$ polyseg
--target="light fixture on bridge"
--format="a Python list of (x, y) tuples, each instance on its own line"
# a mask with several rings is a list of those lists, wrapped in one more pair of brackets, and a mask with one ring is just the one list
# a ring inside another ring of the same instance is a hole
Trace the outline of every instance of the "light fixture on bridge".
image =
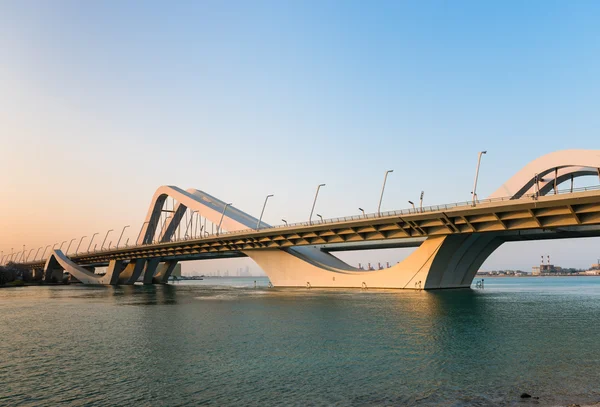
[(111, 229), (109, 230), (108, 230), (106, 235), (105, 236), (105, 237), (101, 246), (101, 249), (99, 250), (103, 250), (104, 245), (107, 238), (110, 232), (114, 230)]
[(88, 236), (82, 236), (76, 250), (75, 254), (77, 254), (80, 246), (84, 238)]
[[(116, 248), (118, 249), (121, 239), (126, 228), (130, 227), (130, 225), (125, 225), (123, 229), (119, 238)], [(110, 248), (110, 245), (109, 246)]]
[(286, 224), (284, 225), (288, 226), (288, 224), (287, 220), (283, 219), (280, 219)]
[(221, 226), (227, 207), (232, 205), (232, 203), (226, 203), (223, 209), (219, 223), (217, 229), (216, 235), (219, 236)]
[(316, 214), (320, 219), (321, 222), (323, 222), (323, 218), (320, 214)]
[(480, 151), (478, 155), (478, 160), (476, 170), (474, 185), (472, 193), (472, 203), (474, 207), (476, 205), (477, 197), (476, 189), (477, 185), (479, 172), (481, 160), (482, 155), (487, 153), (487, 151)]
[(75, 242), (76, 238), (73, 238), (69, 243), (69, 244), (65, 253), (65, 255), (67, 255), (70, 248), (74, 240)]
[(358, 209), (362, 212), (364, 218), (365, 217), (366, 217), (364, 209), (359, 207)]
[(267, 195), (265, 200), (264, 203), (259, 220), (258, 220), (256, 229), (259, 230), (260, 228), (260, 226), (266, 205), (269, 198), (275, 196), (272, 194), (268, 194), (270, 195)]
[(87, 251), (89, 254), (91, 246), (91, 245), (93, 241), (95, 236), (99, 234), (99, 232), (97, 232), (93, 234), (91, 239), (90, 240)]
[(413, 202), (409, 200), (408, 202), (411, 206), (412, 204), (412, 209), (415, 210), (416, 210), (415, 206)]
[(312, 215), (314, 211), (315, 206), (319, 192), (319, 191), (321, 187), (327, 185), (325, 184), (319, 184), (317, 188), (311, 211), (309, 218), (309, 224), (312, 224)]
[(384, 179), (382, 189), (378, 206), (378, 214), (380, 217), (380, 210), (384, 193), (386, 183), (388, 174), (394, 171), (395, 170), (387, 170), (384, 176)]

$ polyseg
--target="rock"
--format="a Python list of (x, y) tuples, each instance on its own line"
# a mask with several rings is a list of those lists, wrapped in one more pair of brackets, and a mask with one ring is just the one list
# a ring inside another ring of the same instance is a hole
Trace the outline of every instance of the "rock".
[(522, 393), (520, 397), (521, 398), (531, 398), (532, 396), (530, 394), (526, 393)]

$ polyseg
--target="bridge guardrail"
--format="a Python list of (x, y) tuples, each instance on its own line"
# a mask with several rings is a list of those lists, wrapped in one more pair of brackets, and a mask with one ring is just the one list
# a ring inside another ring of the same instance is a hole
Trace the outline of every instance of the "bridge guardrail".
[[(261, 227), (259, 231), (290, 228), (301, 226), (311, 226), (355, 220), (384, 218), (383, 217), (408, 215), (420, 213), (428, 213), (457, 208), (462, 207), (472, 207), (484, 203), (489, 203), (513, 200), (517, 201), (522, 200), (536, 200), (540, 195), (536, 193), (523, 195), (519, 198), (508, 197), (504, 197), (476, 200), (474, 205), (472, 201), (465, 201), (447, 204), (436, 205), (432, 205), (421, 208), (414, 208), (376, 213), (367, 214), (325, 219), (317, 221), (288, 223), (287, 225), (277, 225), (266, 227)], [(173, 239), (167, 242), (153, 242), (140, 245), (130, 246), (127, 248), (141, 247), (151, 245), (165, 245), (177, 242), (182, 242), (192, 240), (210, 239), (219, 236), (230, 236), (244, 234), (258, 230), (253, 228), (240, 230), (220, 233), (218, 235), (214, 234), (199, 238), (194, 236), (186, 238), (177, 239)], [(583, 187), (556, 191), (556, 194), (564, 194), (600, 190), (600, 185), (595, 186)], [(114, 248), (94, 252), (89, 254), (97, 255), (115, 250)]]

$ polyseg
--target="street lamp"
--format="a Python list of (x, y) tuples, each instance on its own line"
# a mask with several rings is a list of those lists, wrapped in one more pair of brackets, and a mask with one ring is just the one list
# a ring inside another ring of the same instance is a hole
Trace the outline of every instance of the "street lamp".
[(227, 208), (227, 207), (232, 205), (232, 203), (226, 203), (223, 209), (219, 223), (217, 228), (217, 232), (216, 235), (219, 236), (221, 226), (224, 216), (225, 212)]
[(412, 208), (415, 212), (416, 210), (416, 209), (414, 204), (415, 203), (409, 200), (408, 202), (411, 206), (412, 204)]
[(316, 214), (320, 219), (321, 222), (323, 222), (323, 218), (320, 214)]
[(82, 242), (82, 240), (86, 237), (88, 236), (82, 236), (78, 245), (76, 249), (75, 255), (76, 253), (77, 255), (80, 246)]
[[(194, 218), (194, 213), (195, 213), (199, 212), (196, 210), (194, 211), (192, 211), (190, 219), (190, 221), (186, 227), (185, 235), (184, 238), (187, 239), (188, 237), (188, 231), (191, 226), (192, 226)], [(192, 228), (192, 233), (193, 231), (193, 226)]]
[(487, 153), (487, 151), (482, 151), (478, 153), (478, 159), (475, 177), (474, 185), (472, 193), (473, 202), (473, 206), (477, 205), (476, 204), (477, 196), (476, 189), (478, 180), (478, 176), (480, 167), (481, 159), (482, 155)]
[(424, 191), (421, 191), (420, 200), (420, 212), (423, 212), (423, 203)]
[(130, 225), (126, 225), (123, 229), (118, 241), (116, 248), (118, 249), (120, 242), (121, 239), (126, 228), (130, 227)]
[(269, 195), (267, 195), (265, 200), (264, 203), (259, 220), (258, 220), (256, 229), (259, 230), (260, 228), (260, 222), (261, 224), (263, 214), (266, 207), (267, 202), (269, 198), (275, 196), (271, 194)]
[(92, 238), (91, 238), (88, 246), (87, 253), (91, 252), (90, 251), (91, 245), (93, 241), (95, 236), (99, 234), (99, 232), (97, 232), (93, 234)]
[(62, 250), (62, 248), (65, 242), (66, 244), (66, 241), (63, 241), (60, 246), (59, 249), (60, 250)]
[[(171, 214), (167, 214), (165, 217), (164, 221), (159, 232), (159, 240), (162, 240), (163, 236), (162, 233), (168, 220), (171, 216)], [(171, 239), (171, 237), (169, 237), (169, 242)], [(165, 232), (166, 234), (166, 231)]]
[(33, 247), (28, 254), (25, 260), (28, 261), (29, 257), (30, 257), (31, 253), (34, 249)]
[[(148, 221), (147, 221), (143, 223), (137, 238), (136, 243), (136, 244), (140, 244), (140, 241), (139, 241), (142, 231), (144, 227), (144, 225), (148, 224), (150, 222)], [(142, 241), (141, 243), (143, 243)]]
[(388, 174), (394, 171), (392, 170), (387, 170), (384, 177), (384, 180), (380, 197), (378, 208), (378, 214), (380, 217), (380, 210), (384, 193), (386, 183)]
[(65, 253), (65, 255), (67, 255), (70, 248), (74, 240), (75, 242), (76, 238), (73, 238), (69, 243), (69, 244)]
[(50, 247), (50, 245), (47, 245), (44, 250), (41, 257), (39, 258), (42, 259), (44, 258), (44, 255), (48, 247)]
[(106, 235), (105, 236), (105, 237), (101, 246), (101, 252), (103, 249), (103, 247), (108, 236), (111, 231), (114, 231), (111, 229), (109, 230), (108, 230)]
[(314, 211), (314, 209), (319, 192), (319, 191), (321, 187), (327, 185), (325, 184), (319, 184), (317, 188), (311, 211), (309, 218), (309, 224), (312, 224), (312, 215)]
[(39, 252), (42, 248), (41, 246), (36, 252), (36, 254), (33, 259), (35, 262), (35, 258), (36, 259)]
[(366, 217), (364, 209), (359, 207), (358, 209), (362, 212), (364, 218), (365, 217)]
[(287, 228), (288, 224), (287, 220), (283, 219), (281, 219), (285, 224), (285, 225)]

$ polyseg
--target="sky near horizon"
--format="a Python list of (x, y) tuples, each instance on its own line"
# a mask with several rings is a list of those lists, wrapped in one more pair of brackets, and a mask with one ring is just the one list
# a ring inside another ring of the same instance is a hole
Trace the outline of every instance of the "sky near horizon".
[[(375, 213), (385, 170), (395, 169), (389, 177), (381, 210), (403, 209), (424, 190), (426, 205), (469, 200), (478, 152), (485, 149), (477, 195), (486, 197), (531, 160), (550, 152), (572, 148), (599, 149), (600, 113), (600, 2), (590, 1), (430, 1), (365, 3), (360, 1), (237, 2), (223, 1), (3, 1), (0, 5), (0, 251), (35, 248), (129, 225), (128, 235), (134, 241), (155, 189), (162, 184), (201, 189), (258, 217), (266, 194), (273, 194), (263, 218), (269, 224), (307, 220), (317, 184), (325, 183), (315, 210), (326, 218), (358, 214), (358, 206)], [(483, 269), (531, 268), (546, 253), (561, 266), (587, 267), (600, 256), (600, 239), (505, 244), (485, 262)], [(341, 256), (352, 262), (397, 261), (403, 250), (379, 252), (360, 252)], [(185, 271), (235, 270), (250, 259), (184, 264)], [(597, 178), (579, 183), (599, 184)]]

